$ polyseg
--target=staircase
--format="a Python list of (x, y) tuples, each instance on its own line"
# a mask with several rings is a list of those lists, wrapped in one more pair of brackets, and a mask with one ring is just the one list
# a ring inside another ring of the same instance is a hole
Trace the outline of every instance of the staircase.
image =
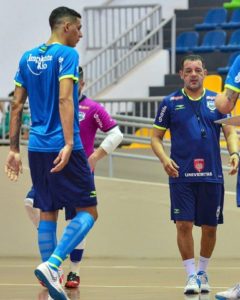
[[(189, 10), (175, 10), (176, 18), (176, 37), (180, 32), (190, 31), (194, 31), (194, 25), (198, 23), (202, 23), (205, 15), (208, 10), (215, 7), (222, 7), (224, 2), (227, 0), (189, 0)], [(149, 96), (164, 96), (169, 94), (182, 87), (183, 83), (178, 74), (169, 74), (165, 76), (165, 85), (162, 87), (154, 86), (149, 88)], [(206, 63), (206, 67), (209, 74), (216, 74), (217, 67), (224, 66), (227, 64), (229, 53), (217, 52), (211, 53), (201, 53), (201, 55), (204, 59)], [(164, 28), (163, 35), (163, 41), (165, 50), (170, 48), (171, 25), (167, 24)], [(176, 54), (176, 72), (178, 72), (181, 60), (186, 54)], [(201, 41), (203, 36), (207, 31), (199, 31)], [(230, 35), (232, 30), (228, 30), (227, 32), (228, 38)]]
[(133, 5), (135, 6), (103, 7), (96, 7), (91, 11), (94, 8), (87, 8), (85, 17), (88, 30), (87, 35), (87, 49), (98, 50), (97, 54), (83, 66), (85, 77), (88, 83), (86, 88), (86, 92), (90, 97), (94, 97), (108, 87), (115, 83), (138, 64), (151, 55), (163, 48), (163, 28), (169, 21), (162, 18), (161, 5)]

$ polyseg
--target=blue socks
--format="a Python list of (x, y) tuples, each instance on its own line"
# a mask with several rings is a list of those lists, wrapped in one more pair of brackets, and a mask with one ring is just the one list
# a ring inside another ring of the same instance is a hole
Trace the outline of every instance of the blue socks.
[(94, 219), (92, 215), (90, 213), (81, 211), (77, 213), (77, 214), (66, 227), (65, 229), (62, 237), (54, 252), (48, 260), (49, 265), (53, 268), (57, 269), (66, 258), (68, 254), (72, 252), (72, 251), (84, 238), (90, 230), (92, 227), (94, 223)]
[(41, 220), (39, 223), (38, 232), (38, 241), (39, 249), (41, 256), (43, 262), (47, 261), (52, 254), (55, 249), (57, 245), (57, 240), (56, 233), (57, 223), (53, 221), (45, 221)]
[(70, 254), (70, 258), (71, 262), (80, 262), (82, 258), (84, 250), (85, 249), (74, 249)]

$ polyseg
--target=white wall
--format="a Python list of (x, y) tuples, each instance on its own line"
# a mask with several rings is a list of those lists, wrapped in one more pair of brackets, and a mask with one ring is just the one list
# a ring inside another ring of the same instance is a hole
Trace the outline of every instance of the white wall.
[(122, 98), (149, 97), (149, 86), (160, 86), (164, 85), (164, 74), (167, 74), (169, 71), (169, 52), (166, 50), (159, 51), (148, 59), (144, 61), (131, 71), (114, 85), (108, 89), (99, 94), (96, 98), (105, 98), (103, 99), (112, 98)]
[[(164, 16), (171, 14), (174, 8), (187, 8), (187, 0), (170, 1), (162, 0), (117, 0), (113, 1), (99, 0), (44, 0), (39, 1), (29, 0), (9, 0), (7, 1), (1, 1), (0, 18), (0, 39), (1, 43), (0, 68), (0, 97), (6, 97), (9, 92), (14, 88), (13, 80), (18, 64), (20, 58), (24, 51), (44, 42), (48, 39), (50, 32), (48, 21), (49, 13), (55, 8), (62, 5), (70, 7), (82, 13), (85, 6), (91, 6), (100, 5), (109, 2), (112, 4), (127, 4), (158, 3), (162, 4), (163, 8)], [(93, 53), (85, 51), (84, 42), (84, 37), (83, 37), (76, 49), (81, 53), (81, 64), (85, 63), (93, 54)], [(84, 23), (83, 25), (83, 36), (84, 34)], [(148, 76), (152, 74), (149, 72)]]
[[(0, 29), (1, 27), (0, 36), (1, 45), (0, 66), (0, 97), (6, 97), (9, 92), (14, 88), (13, 79), (18, 66), (18, 62), (23, 53), (28, 49), (32, 48), (44, 42), (49, 38), (50, 32), (50, 28), (48, 24), (48, 19), (50, 14), (53, 9), (59, 6), (67, 6), (76, 10), (82, 14), (84, 6), (100, 5), (105, 3), (105, 0), (50, 0), (43, 0), (39, 1), (31, 0), (9, 0), (7, 1), (1, 1), (0, 18)], [(84, 56), (84, 37), (77, 47), (83, 58)], [(83, 25), (83, 36), (84, 34), (84, 23)]]

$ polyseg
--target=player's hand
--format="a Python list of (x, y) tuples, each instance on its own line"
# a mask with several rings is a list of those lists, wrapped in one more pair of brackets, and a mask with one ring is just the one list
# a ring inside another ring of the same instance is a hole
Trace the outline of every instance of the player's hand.
[(70, 156), (72, 152), (72, 145), (65, 145), (60, 151), (57, 157), (56, 158), (53, 163), (55, 166), (50, 171), (51, 173), (55, 173), (61, 171), (67, 164), (69, 160)]
[(22, 164), (21, 157), (19, 152), (10, 151), (7, 157), (6, 163), (5, 166), (5, 172), (10, 180), (13, 181), (17, 181), (20, 172), (21, 174), (22, 172)]
[(163, 165), (166, 172), (170, 177), (175, 177), (173, 178), (179, 177), (179, 170), (178, 172), (179, 167), (171, 158), (167, 157), (163, 162)]
[(237, 173), (238, 169), (239, 162), (239, 158), (238, 154), (234, 154), (230, 156), (229, 161), (230, 170), (228, 174), (231, 175), (233, 175)]

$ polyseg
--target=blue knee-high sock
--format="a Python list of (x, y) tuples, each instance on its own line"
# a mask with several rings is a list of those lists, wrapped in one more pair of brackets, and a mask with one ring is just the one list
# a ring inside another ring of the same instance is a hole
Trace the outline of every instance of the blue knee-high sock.
[(56, 234), (57, 223), (54, 221), (45, 221), (41, 220), (39, 223), (38, 232), (38, 241), (39, 249), (41, 256), (43, 262), (47, 261), (54, 251), (57, 245), (57, 241)]
[(92, 215), (87, 212), (78, 212), (77, 214), (71, 221), (65, 229), (62, 237), (60, 241), (55, 250), (49, 259), (48, 262), (50, 266), (57, 269), (61, 264), (64, 259), (66, 259), (67, 255), (82, 241), (92, 227), (94, 223), (94, 219)]

